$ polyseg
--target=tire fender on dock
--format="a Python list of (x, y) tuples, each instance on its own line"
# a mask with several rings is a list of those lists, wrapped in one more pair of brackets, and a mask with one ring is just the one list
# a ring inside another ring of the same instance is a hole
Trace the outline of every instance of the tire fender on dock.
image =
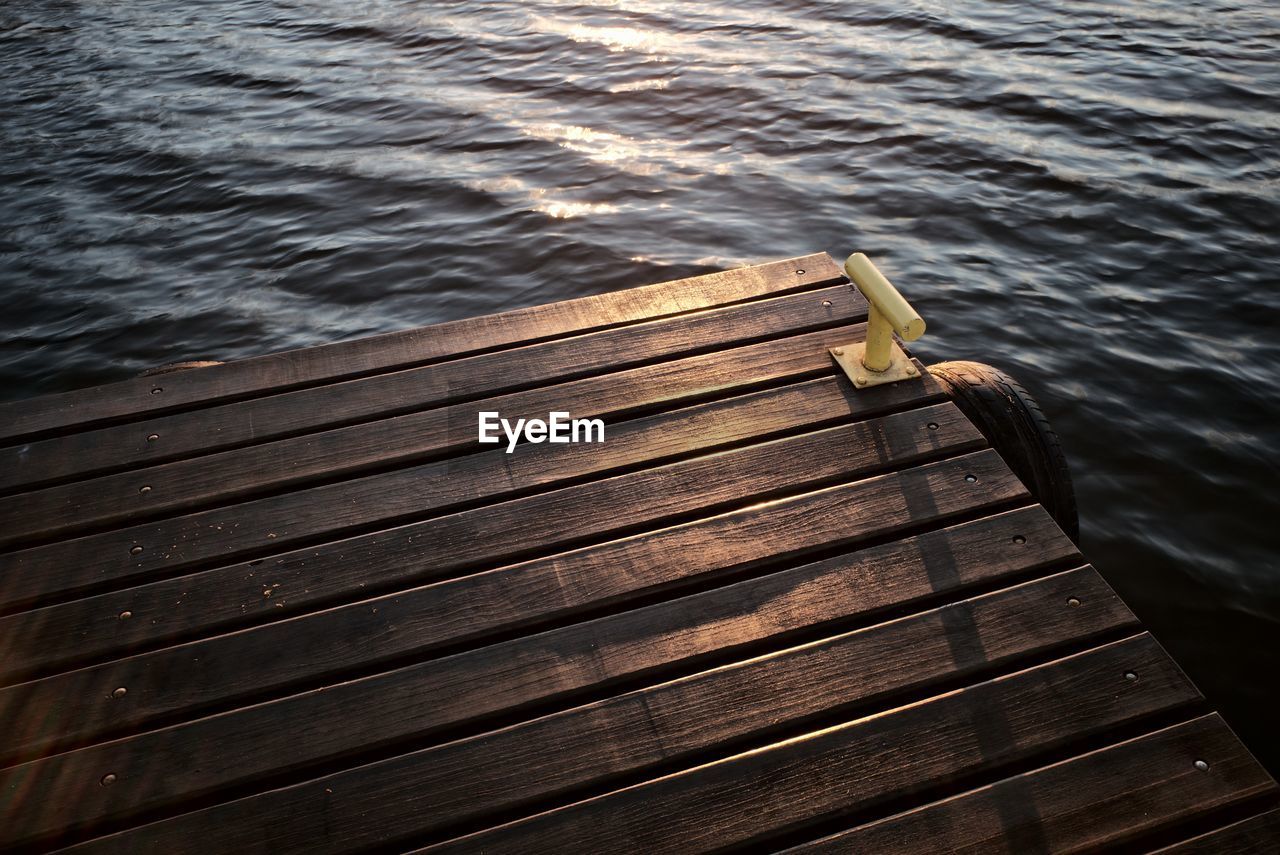
[(1007, 373), (985, 364), (968, 361), (949, 361), (929, 366), (928, 371), (944, 387), (955, 404), (969, 418), (1069, 537), (1078, 544), (1079, 530), (1077, 506), (1068, 464), (1059, 439), (1033, 396)]

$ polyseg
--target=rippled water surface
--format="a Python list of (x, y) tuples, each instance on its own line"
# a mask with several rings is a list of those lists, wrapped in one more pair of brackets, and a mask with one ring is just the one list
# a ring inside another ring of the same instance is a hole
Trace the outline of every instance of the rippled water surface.
[(9, 399), (127, 377), (146, 367), (186, 358), (227, 359), (512, 308), (819, 250), (870, 253), (931, 322), (918, 351), (928, 360), (975, 358), (1008, 369), (1039, 394), (1074, 463), (1086, 552), (1272, 768), (1280, 767), (1275, 721), (1280, 700), (1279, 297), (1275, 240), (1280, 233), (1280, 14), (1274, 5), (1213, 2), (740, 2), (190, 2), (8, 0), (0, 9), (0, 381)]

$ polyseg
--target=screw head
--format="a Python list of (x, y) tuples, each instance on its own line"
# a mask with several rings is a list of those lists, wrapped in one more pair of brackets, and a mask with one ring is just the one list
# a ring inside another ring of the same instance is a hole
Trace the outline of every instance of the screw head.
[(857, 385), (861, 386), (865, 386), (868, 382), (866, 378), (862, 377), (858, 377), (856, 381)]
[(839, 356), (843, 355), (844, 352), (843, 349), (837, 348), (832, 351), (834, 355)]
[(971, 473), (965, 475), (964, 478), (965, 482), (973, 483), (977, 481), (978, 479), (976, 475)]
[(124, 697), (127, 693), (127, 689), (124, 687), (118, 687), (112, 691), (111, 696), (118, 699)]
[(143, 485), (138, 491), (142, 494), (146, 494), (152, 491), (152, 487), (149, 485)]
[(1078, 607), (1081, 605), (1081, 601), (1077, 597), (1072, 597), (1067, 600), (1067, 604), (1072, 607)]
[(133, 545), (129, 551), (131, 555), (140, 555), (143, 551), (143, 547), (140, 545)]
[(1201, 771), (1207, 771), (1209, 768), (1209, 764), (1205, 761), (1201, 759), (1196, 759), (1193, 764), (1195, 768)]
[(1128, 671), (1124, 673), (1125, 680), (1130, 681), (1137, 681), (1137, 674), (1132, 671)]
[(797, 269), (796, 272), (797, 275), (802, 275), (806, 272), (805, 271), (804, 269)]
[(827, 307), (831, 306), (831, 301), (829, 300), (823, 300), (822, 302), (822, 306)]
[(159, 435), (154, 433), (147, 436), (146, 438), (148, 442), (153, 442), (159, 440)]
[(120, 612), (118, 618), (121, 620), (129, 620), (132, 616), (132, 612), (127, 610)]
[(151, 388), (150, 393), (154, 395), (159, 394), (163, 392), (163, 387), (156, 387), (152, 389)]
[(112, 773), (108, 773), (101, 778), (100, 781), (101, 785), (108, 786), (116, 782), (117, 776)]
[(1021, 545), (1026, 543), (1026, 538), (1021, 535), (1017, 535), (1012, 538), (1013, 543)]
[(907, 366), (906, 373), (910, 376), (917, 376), (917, 369), (913, 366)]

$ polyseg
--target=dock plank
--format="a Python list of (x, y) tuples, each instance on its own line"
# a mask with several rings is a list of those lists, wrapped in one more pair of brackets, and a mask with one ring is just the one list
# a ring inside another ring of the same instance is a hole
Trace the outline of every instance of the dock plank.
[[(828, 378), (610, 425), (607, 448), (597, 444), (562, 447), (523, 445), (511, 456), (500, 450), (473, 456), (465, 465), (450, 461), (294, 493), (164, 523), (166, 534), (154, 540), (188, 540), (184, 530), (233, 531), (252, 546), (268, 540), (275, 549), (287, 549), (299, 540), (326, 532), (337, 538), (353, 527), (379, 522), (389, 525), (481, 500), (493, 501), (642, 463), (655, 465), (749, 440), (764, 440), (798, 427), (819, 428), (942, 399), (940, 394), (920, 397), (925, 385), (894, 384), (869, 395), (854, 395), (847, 381)], [(0, 680), (100, 655), (103, 644), (124, 646), (172, 636), (174, 623), (190, 629), (223, 627), (247, 617), (240, 601), (228, 616), (207, 585), (208, 576), (199, 575), (0, 617), (0, 648), (8, 653), (0, 663)], [(291, 611), (312, 601), (292, 586), (264, 603), (253, 602), (253, 612), (277, 620), (281, 608)], [(117, 618), (126, 611), (132, 619), (124, 623)], [(234, 544), (221, 555), (234, 554)]]
[[(1202, 717), (886, 819), (786, 850), (787, 855), (857, 852), (894, 853), (918, 852), (922, 840), (940, 852), (1006, 852), (1013, 855), (1029, 852), (1090, 852), (1133, 842), (1161, 830), (1278, 789), (1215, 713)], [(1200, 757), (1209, 758), (1211, 768), (1202, 772), (1192, 764)], [(1216, 853), (1228, 851), (1225, 847), (1203, 850)]]
[[(821, 819), (867, 809), (894, 796), (1021, 760), (1130, 721), (1191, 703), (1200, 696), (1146, 634), (879, 715), (857, 720), (627, 788), (422, 850), (427, 852), (550, 853), (587, 850), (604, 836), (620, 849), (634, 851), (716, 852), (728, 846), (757, 845)], [(1127, 681), (1123, 675), (1131, 670), (1147, 675), (1143, 681)]]
[[(820, 428), (946, 399), (932, 378), (913, 384), (896, 384), (871, 395), (855, 395), (846, 379), (826, 378), (608, 425), (606, 442), (565, 446), (521, 444), (513, 454), (502, 448), (467, 456), (243, 502), (230, 506), (70, 540), (1, 560), (31, 566), (81, 560), (79, 553), (121, 556), (136, 544), (181, 543), (179, 561), (196, 562), (215, 557), (222, 559), (268, 547), (274, 550), (325, 535), (333, 539), (358, 528), (386, 527), (437, 514), (457, 506), (487, 501), (643, 464), (651, 465), (752, 440), (766, 440), (794, 430)], [(178, 470), (162, 479), (147, 479), (178, 493), (184, 473)], [(139, 563), (131, 554), (116, 565)], [(136, 495), (137, 483), (124, 488)], [(182, 566), (170, 560), (164, 567)]]
[[(691, 315), (666, 322), (651, 322), (412, 369), (58, 437), (0, 450), (0, 489), (17, 489), (72, 478), (84, 478), (106, 470), (137, 468), (185, 458), (414, 413), (469, 400), (488, 399), (526, 389), (627, 370), (693, 355), (866, 320), (866, 302), (857, 291), (845, 285)], [(51, 518), (50, 509), (75, 519), (81, 512), (74, 494), (65, 488), (37, 498), (41, 518), (24, 513), (25, 499), (0, 500), (0, 525), (17, 531)], [(135, 491), (129, 505), (146, 508), (156, 491), (140, 497)]]
[(1157, 855), (1259, 855), (1275, 851), (1280, 840), (1280, 809), (1273, 809), (1264, 813), (1197, 836), (1187, 841), (1159, 849)]
[[(390, 845), (541, 803), (649, 769), (691, 764), (709, 752), (729, 753), (750, 738), (758, 741), (826, 716), (883, 707), (886, 700), (924, 691), (942, 681), (959, 680), (1108, 633), (1136, 626), (1136, 621), (1091, 568), (1067, 572), (842, 635), (831, 637), (480, 735), (148, 825), (85, 847), (96, 852), (172, 852), (194, 838), (217, 851), (274, 852), (299, 839), (325, 840), (324, 827), (341, 827), (342, 837), (327, 839), (317, 851), (337, 852), (363, 846)], [(717, 592), (719, 603), (708, 607), (706, 594), (689, 598), (683, 615), (690, 638), (712, 637), (731, 646), (793, 626), (814, 625), (862, 610), (861, 586), (825, 585), (822, 598), (793, 599), (776, 578), (768, 591), (752, 591), (750, 582)], [(1083, 599), (1082, 608), (1063, 607), (1071, 595)]]
[[(199, 707), (215, 698), (260, 691), (259, 668), (245, 669), (243, 660), (233, 659), (213, 661), (196, 669), (205, 679), (189, 682), (183, 679), (184, 670), (167, 670), (139, 685), (122, 698), (113, 698), (110, 693), (123, 682), (113, 678), (109, 688), (95, 677), (122, 667), (108, 664), (85, 674), (81, 672), (24, 683), (0, 691), (0, 733), (6, 734), (0, 745), (0, 757), (13, 758), (50, 750), (59, 745), (98, 738), (106, 732), (130, 729), (164, 716)], [(955, 507), (971, 511), (984, 510), (1026, 495), (1024, 487), (1012, 476), (1002, 476), (999, 458), (989, 451), (864, 481), (847, 491), (826, 491), (823, 495), (828, 509), (843, 513), (847, 532), (867, 536), (890, 536), (912, 521), (911, 496), (933, 487), (933, 499), (940, 508)], [(50, 712), (74, 710), (54, 733), (40, 720), (34, 720), (26, 713), (38, 703), (56, 704)], [(88, 707), (83, 696), (69, 696), (48, 687), (64, 685), (73, 680), (87, 689), (97, 684), (99, 703)], [(463, 536), (452, 538), (454, 557), (489, 546), (484, 538)], [(450, 560), (446, 537), (422, 538), (437, 550), (440, 565)], [(981, 492), (963, 479), (967, 473), (975, 473), (986, 482)], [(363, 649), (339, 650), (349, 656), (363, 656)], [(269, 682), (270, 663), (261, 665)], [(286, 665), (280, 678), (288, 679), (291, 671)], [(137, 676), (139, 671), (125, 671), (124, 676)], [(146, 658), (140, 671), (146, 675)]]
[[(818, 549), (849, 548), (877, 528), (854, 525), (830, 513), (867, 495), (856, 483), (578, 550), (570, 554), (530, 561), (337, 607), (331, 620), (343, 622), (342, 637), (354, 644), (399, 629), (402, 634), (412, 630), (425, 648), (464, 643), (543, 620), (550, 620), (695, 583), (706, 583), (773, 563), (798, 560)], [(252, 566), (203, 573), (17, 615), (0, 621), (0, 643), (13, 653), (6, 664), (10, 677), (128, 653), (132, 650), (270, 620), (329, 602), (340, 592), (312, 581), (305, 554), (291, 571), (277, 563), (265, 576)], [(1078, 552), (1042, 509), (1029, 507), (869, 549), (849, 560), (850, 581), (864, 579), (864, 600), (882, 607), (997, 576), (1016, 564), (1040, 570), (1078, 559)], [(897, 578), (876, 566), (882, 560), (887, 568), (909, 561), (927, 571), (914, 580)], [(944, 503), (916, 519), (923, 524), (966, 511), (965, 505)], [(320, 657), (327, 643), (301, 634), (296, 641)], [(263, 597), (264, 582), (281, 585), (270, 598)], [(631, 568), (627, 575), (610, 572), (617, 565)]]
[[(508, 419), (543, 418), (572, 400), (574, 418), (613, 418), (663, 409), (833, 373), (827, 348), (864, 333), (865, 325), (854, 325), (627, 370), (603, 377), (590, 378), (384, 419), (368, 425), (357, 425), (196, 457), (182, 470), (188, 479), (188, 491), (199, 500), (201, 483), (213, 483), (223, 496), (238, 496), (357, 474), (363, 470), (400, 465), (482, 449), (477, 437), (478, 412), (495, 410)], [(40, 453), (42, 472), (67, 476), (91, 474), (77, 471), (78, 462), (62, 459), (56, 448), (32, 445), (16, 449), (0, 449), (0, 482), (23, 479), (16, 462), (20, 456)], [(103, 459), (100, 464), (87, 463), (96, 472), (118, 465), (117, 459)], [(145, 445), (145, 437), (138, 433), (137, 442)]]
[(156, 378), (140, 378), (24, 401), (0, 404), (0, 440), (11, 443), (41, 434), (231, 399), (264, 394), (462, 355), (650, 319), (662, 318), (841, 281), (845, 274), (824, 252), (794, 259), (537, 306), (362, 339), (290, 351)]
[[(896, 431), (890, 435), (868, 434), (863, 422), (833, 427), (570, 487), (499, 503), (495, 510), (477, 509), (382, 530), (352, 539), (345, 547), (393, 543), (409, 546), (419, 560), (431, 558), (425, 542), (458, 543), (459, 555), (447, 567), (460, 567), (591, 536), (747, 496), (767, 494), (836, 477), (859, 467), (845, 468), (846, 459), (831, 452), (832, 444), (855, 439), (865, 441), (853, 452), (862, 467), (899, 465), (933, 455), (960, 442), (973, 449), (984, 442), (977, 430), (945, 412), (958, 413), (949, 402), (923, 416), (916, 410), (889, 417)], [(154, 540), (170, 534), (167, 523), (75, 539), (0, 556), (0, 606), (11, 608), (109, 586), (120, 587), (193, 566), (274, 548), (275, 532), (267, 529), (252, 540), (239, 531), (250, 530), (251, 518), (242, 518), (225, 526), (187, 530), (185, 540)], [(929, 430), (928, 423), (948, 422), (948, 430)], [(734, 489), (749, 483), (756, 485), (740, 495)], [(808, 468), (791, 465), (802, 458)]]
[[(636, 609), (350, 681), (178, 725), (87, 747), (0, 770), (0, 792), (25, 793), (32, 807), (54, 801), (48, 794), (76, 789), (78, 798), (50, 821), (72, 825), (199, 796), (215, 790), (283, 774), (412, 741), (418, 743), (449, 730), (580, 698), (587, 692), (625, 684), (624, 680), (658, 679), (695, 665), (719, 649), (718, 638), (678, 630), (660, 644), (663, 626), (658, 617), (665, 608), (679, 616), (690, 602), (678, 601), (673, 605)], [(111, 787), (75, 786), (109, 773), (117, 777)], [(49, 743), (47, 729), (23, 734), (29, 744)], [(884, 523), (883, 507), (849, 506)], [(104, 686), (103, 704), (129, 699), (116, 697)], [(226, 753), (226, 745), (253, 746), (252, 751)], [(80, 726), (78, 722), (63, 722), (60, 737)], [(697, 610), (682, 620), (699, 621)]]

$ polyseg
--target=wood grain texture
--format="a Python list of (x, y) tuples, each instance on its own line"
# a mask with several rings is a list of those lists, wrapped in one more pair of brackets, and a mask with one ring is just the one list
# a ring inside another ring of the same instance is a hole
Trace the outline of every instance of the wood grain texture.
[[(522, 715), (636, 680), (656, 681), (678, 669), (690, 667), (717, 649), (716, 639), (679, 634), (666, 645), (658, 644), (651, 634), (652, 613), (635, 609), (312, 691), (0, 770), (0, 792), (29, 793), (33, 803), (62, 804), (62, 815), (46, 820), (71, 824), (134, 812), (271, 777), (300, 773), (305, 769), (424, 741), (464, 724), (471, 729), (496, 716)], [(853, 532), (887, 532), (912, 520), (904, 498), (930, 486), (937, 497), (957, 492), (965, 471), (978, 471), (980, 461), (960, 459), (870, 480), (864, 493), (845, 496), (830, 507)], [(79, 723), (46, 717), (44, 730), (13, 735), (37, 746), (49, 741), (48, 731), (74, 732)], [(108, 773), (117, 776), (111, 787), (84, 787)], [(104, 685), (102, 703), (128, 701), (129, 695), (115, 699)], [(969, 488), (974, 502), (990, 501)], [(969, 458), (995, 458), (989, 450)], [(1008, 473), (997, 458), (989, 466)]]
[[(869, 427), (865, 421), (723, 452), (388, 529), (311, 550), (313, 555), (399, 543), (422, 561), (459, 539), (457, 558), (447, 566), (457, 568), (522, 553), (529, 554), (578, 539), (769, 492), (779, 492), (867, 468), (898, 466), (947, 450), (979, 447), (986, 443), (951, 403), (887, 417), (895, 421)], [(274, 551), (278, 533), (246, 515), (234, 518), (223, 527), (180, 529), (181, 541), (165, 523), (76, 539), (0, 556), (0, 605), (11, 608), (92, 591), (97, 588), (135, 584), (191, 566)], [(363, 567), (361, 585), (376, 584), (386, 571)], [(929, 430), (926, 423), (946, 418), (947, 430)], [(850, 448), (849, 456), (833, 453), (833, 448)], [(374, 549), (373, 561), (391, 557)]]
[[(263, 682), (294, 680), (295, 669), (287, 663), (260, 662), (246, 669), (242, 657), (217, 653), (224, 644), (239, 652), (253, 631), (246, 631), (220, 643), (216, 641), (168, 653), (163, 652), (21, 684), (0, 691), (0, 722), (4, 758), (31, 756), (73, 741), (86, 741), (135, 728), (161, 717), (170, 716), (261, 691)], [(911, 495), (930, 486), (936, 490), (938, 505), (977, 509), (1024, 494), (1020, 483), (1009, 474), (1001, 484), (999, 461), (991, 451), (865, 481), (855, 490), (824, 494), (828, 511), (843, 512), (846, 537), (887, 536), (916, 521), (907, 504)], [(297, 666), (304, 672), (357, 666), (366, 652), (365, 647), (336, 640), (328, 646), (338, 659)], [(982, 472), (992, 470), (982, 491), (963, 480), (966, 472)], [(609, 573), (583, 576), (578, 584), (601, 586), (613, 584)], [(45, 708), (46, 716), (41, 720), (29, 715), (32, 708)], [(129, 690), (125, 697), (113, 698), (111, 692), (122, 685)], [(305, 663), (313, 651), (304, 648), (297, 654)], [(850, 512), (853, 502), (861, 502), (857, 515)], [(56, 730), (47, 727), (52, 718), (60, 723)], [(571, 564), (576, 556), (572, 553), (563, 557)], [(184, 679), (189, 668), (196, 679)], [(479, 610), (474, 602), (466, 615)], [(152, 670), (161, 659), (167, 666)], [(125, 676), (140, 682), (124, 683)], [(276, 651), (272, 660), (285, 655)]]
[(240, 398), (482, 351), (645, 320), (665, 317), (841, 281), (844, 273), (824, 252), (793, 259), (457, 321), (353, 341), (292, 351), (164, 376), (137, 379), (0, 405), (0, 441), (14, 442), (24, 437), (112, 420), (127, 419), (232, 398)]
[[(847, 634), (835, 636), (474, 737), (181, 816), (103, 840), (88, 849), (101, 852), (174, 852), (196, 838), (211, 850), (266, 853), (288, 849), (293, 841), (308, 840), (308, 850), (336, 852), (377, 845), (386, 846), (565, 795), (579, 788), (658, 766), (668, 768), (709, 752), (727, 756), (748, 737), (756, 740), (850, 708), (873, 709), (890, 698), (975, 674), (1107, 632), (1135, 626), (1137, 622), (1091, 568), (1082, 568)], [(755, 639), (862, 611), (865, 587), (846, 584), (837, 574), (819, 577), (802, 598), (778, 576), (687, 599), (687, 607), (674, 623), (656, 618), (653, 636), (664, 647), (680, 636), (697, 645), (718, 644), (728, 651)], [(1083, 600), (1079, 609), (1066, 605), (1072, 595)], [(325, 828), (342, 829), (339, 835), (326, 835)]]
[[(1090, 852), (1135, 841), (1174, 824), (1209, 815), (1216, 811), (1278, 788), (1215, 713), (907, 812), (787, 850), (788, 855), (855, 852), (895, 853), (918, 852), (923, 841), (940, 852), (967, 853)], [(1211, 765), (1205, 772), (1196, 768), (1193, 761), (1203, 758)]]
[[(498, 498), (642, 463), (661, 465), (673, 457), (686, 456), (753, 439), (760, 440), (800, 426), (819, 427), (934, 400), (929, 385), (893, 384), (858, 395), (844, 379), (827, 378), (611, 425), (606, 444), (580, 444), (575, 446), (523, 445), (512, 455), (497, 451), (290, 494), (171, 521), (146, 531), (168, 530), (167, 535), (145, 539), (187, 541), (207, 533), (228, 542), (217, 548), (233, 555), (241, 536), (253, 544), (269, 540), (279, 550), (320, 532), (332, 532), (335, 539), (356, 525), (380, 521), (389, 526), (411, 514), (421, 516), (465, 503)], [(257, 618), (275, 620), (312, 602), (295, 587), (270, 598), (237, 602), (231, 607), (208, 586), (209, 576), (196, 575), (0, 617), (0, 681), (100, 657), (107, 651), (174, 637), (178, 627), (188, 635)], [(246, 584), (260, 584), (250, 566)], [(118, 619), (126, 611), (132, 620)]]
[[(596, 850), (705, 852), (763, 841), (814, 822), (858, 810), (868, 810), (894, 796), (1029, 757), (1073, 740), (1104, 732), (1124, 722), (1195, 701), (1199, 694), (1149, 636), (1143, 635), (880, 715), (850, 722), (591, 799), (432, 847), (426, 851), (505, 853), (563, 852)], [(1128, 682), (1123, 674), (1131, 670), (1144, 674), (1144, 680)]]
[[(609, 425), (605, 443), (582, 443), (574, 445), (523, 444), (511, 455), (502, 449), (293, 492), (47, 546), (0, 560), (0, 566), (40, 566), (82, 561), (85, 553), (115, 559), (106, 566), (117, 568), (142, 561), (128, 552), (135, 544), (180, 543), (182, 551), (169, 561), (152, 562), (154, 569), (171, 569), (211, 559), (227, 560), (247, 553), (285, 550), (301, 541), (335, 540), (368, 528), (390, 526), (441, 514), (461, 505), (498, 501), (502, 497), (646, 464), (654, 467), (676, 458), (807, 428), (820, 428), (944, 399), (940, 388), (930, 379), (881, 387), (875, 394), (856, 394), (846, 380), (832, 377)], [(18, 650), (24, 645), (22, 634), (12, 640)], [(6, 635), (0, 618), (0, 640)]]
[[(874, 488), (856, 484), (788, 499), (671, 528), (367, 600), (331, 612), (335, 636), (309, 637), (305, 647), (319, 657), (342, 639), (357, 644), (412, 629), (423, 648), (471, 642), (486, 635), (617, 603), (625, 599), (749, 570), (765, 562), (793, 561), (815, 550), (850, 544), (866, 531), (846, 523), (844, 510)], [(282, 558), (265, 565), (243, 564), (14, 615), (0, 621), (0, 646), (10, 652), (4, 663), (10, 675), (106, 658), (143, 646), (279, 618), (331, 601), (345, 591), (359, 597), (358, 577), (345, 589), (312, 553), (304, 551), (291, 563)], [(919, 584), (931, 583), (939, 591), (1001, 573), (1016, 561), (1043, 568), (1079, 558), (1075, 548), (1042, 510), (1028, 508), (874, 549), (868, 561), (920, 561), (932, 571)], [(914, 516), (924, 526), (971, 507), (969, 494), (957, 492)], [(900, 581), (893, 586), (869, 586), (880, 606), (928, 593), (929, 587), (907, 587)], [(612, 570), (620, 565), (631, 569), (623, 575)]]
[(1157, 855), (1269, 855), (1280, 850), (1280, 809), (1272, 809), (1256, 816), (1229, 825), (1221, 829), (1203, 834), (1181, 843), (1159, 849)]
[[(303, 485), (313, 481), (355, 477), (368, 469), (384, 469), (467, 452), (489, 450), (477, 441), (478, 412), (495, 410), (508, 419), (546, 418), (548, 413), (571, 405), (573, 417), (614, 419), (661, 410), (833, 373), (833, 362), (826, 348), (864, 334), (864, 324), (781, 339), (619, 372), (381, 420), (203, 456), (181, 471), (188, 482), (184, 491), (198, 498), (210, 483), (225, 498)], [(66, 467), (56, 455), (41, 455), (50, 467)], [(0, 449), (0, 466), (19, 452)], [(138, 434), (137, 441), (145, 446), (145, 434)]]
[[(791, 296), (753, 302), (665, 321), (645, 323), (411, 369), (57, 437), (0, 450), (0, 489), (8, 489), (108, 471), (144, 466), (353, 425), (592, 376), (609, 375), (648, 364), (866, 320), (866, 303), (858, 292), (846, 285)], [(78, 522), (111, 507), (111, 496), (85, 500), (73, 485), (60, 490), (51, 488), (29, 497), (0, 500), (0, 532), (48, 533), (69, 522)], [(145, 508), (160, 501), (157, 489), (140, 497), (135, 485), (125, 507)], [(164, 492), (200, 498), (195, 482), (184, 490)]]

